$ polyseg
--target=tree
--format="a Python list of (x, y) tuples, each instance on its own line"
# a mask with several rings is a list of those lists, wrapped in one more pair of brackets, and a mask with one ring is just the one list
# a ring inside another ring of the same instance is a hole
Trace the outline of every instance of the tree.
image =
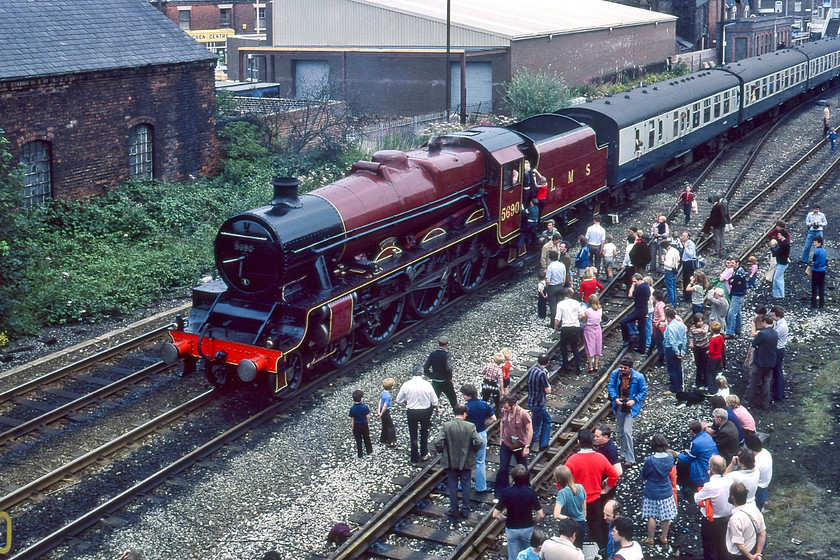
[(0, 334), (5, 340), (7, 331), (17, 333), (25, 331), (29, 325), (24, 325), (18, 312), (18, 307), (23, 300), (25, 288), (24, 275), (28, 260), (28, 256), (24, 246), (27, 235), (24, 230), (23, 209), (23, 170), (21, 165), (13, 162), (12, 155), (8, 148), (10, 143), (5, 137), (4, 131), (0, 128), (0, 221), (4, 226), (0, 231)]
[(543, 113), (550, 113), (570, 105), (570, 90), (563, 79), (562, 74), (552, 71), (550, 67), (534, 71), (521, 67), (516, 71), (510, 82), (504, 82), (501, 86), (504, 93), (504, 101), (516, 119), (521, 120), (533, 115)]

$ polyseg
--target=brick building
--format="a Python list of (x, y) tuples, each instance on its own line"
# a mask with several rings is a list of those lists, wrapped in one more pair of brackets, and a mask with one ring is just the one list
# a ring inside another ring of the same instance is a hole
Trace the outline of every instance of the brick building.
[(214, 55), (195, 42), (147, 2), (135, 0), (75, 0), (71, 2), (32, 2), (28, 0), (4, 0), (0, 31), (0, 128), (11, 142), (12, 154), (25, 164), (25, 206), (31, 206), (52, 197), (74, 199), (98, 194), (130, 177), (153, 177), (174, 182), (210, 171), (219, 159), (219, 144), (214, 131)]
[(582, 84), (590, 78), (602, 78), (645, 69), (661, 70), (676, 48), (674, 16), (597, 0), (521, 0), (461, 0), (451, 3), (451, 58), (446, 61), (446, 0), (285, 0), (269, 6), (266, 42), (239, 37), (228, 38), (228, 77), (233, 80), (252, 79), (280, 83), (282, 96), (309, 98), (323, 84), (329, 85), (332, 98), (346, 100), (362, 110), (384, 114), (414, 115), (466, 106), (469, 111), (494, 112), (504, 110), (500, 85), (509, 80), (520, 67), (532, 70), (550, 69), (562, 74), (568, 84)]
[(220, 2), (216, 0), (151, 0), (154, 5), (188, 34), (205, 47), (217, 55), (217, 79), (225, 79), (227, 68), (227, 38), (234, 35), (265, 36), (267, 21), (266, 13), (268, 0), (229, 0)]

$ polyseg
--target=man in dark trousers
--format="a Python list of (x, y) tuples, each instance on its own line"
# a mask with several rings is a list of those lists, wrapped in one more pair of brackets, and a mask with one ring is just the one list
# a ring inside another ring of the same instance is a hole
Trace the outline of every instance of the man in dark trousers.
[(773, 373), (775, 368), (777, 356), (778, 333), (773, 329), (774, 318), (768, 314), (762, 318), (765, 328), (761, 329), (753, 340), (752, 345), (755, 350), (751, 370), (750, 378), (742, 405), (749, 407), (755, 407), (765, 409), (770, 407), (770, 393), (772, 386)]
[(630, 345), (632, 342), (629, 329), (629, 325), (635, 321), (637, 328), (637, 351), (645, 354), (648, 301), (650, 297), (650, 287), (645, 283), (641, 274), (636, 273), (633, 278), (633, 291), (632, 296), (634, 300), (634, 305), (632, 313), (628, 316), (620, 321), (623, 343), (624, 347)]
[(709, 196), (709, 202), (712, 206), (710, 214), (705, 223), (703, 228), (703, 232), (712, 234), (715, 248), (712, 254), (722, 256), (725, 248), (725, 244), (724, 229), (727, 223), (726, 214), (726, 209), (720, 196)]
[(433, 387), (439, 398), (444, 393), (449, 401), (453, 409), (458, 403), (452, 379), (453, 375), (453, 369), (450, 352), (448, 351), (449, 339), (445, 336), (441, 336), (438, 340), (439, 347), (430, 354), (425, 363), (424, 370), (426, 376), (430, 378)]
[(467, 408), (464, 404), (458, 404), (453, 408), (454, 419), (444, 424), (434, 441), (435, 447), (442, 454), (441, 467), (446, 469), (448, 490), (450, 507), (446, 514), (451, 517), (459, 516), (458, 499), (458, 487), (460, 482), (462, 497), (462, 505), (460, 509), (460, 516), (465, 518), (469, 516), (471, 507), (470, 503), (471, 485), (471, 469), (475, 467), (476, 461), (476, 451), (484, 445), (473, 423), (466, 420)]
[(538, 356), (537, 363), (529, 369), (527, 381), (528, 395), (528, 407), (531, 413), (533, 430), (533, 440), (530, 444), (538, 443), (540, 451), (545, 449), (549, 443), (551, 424), (551, 418), (546, 408), (546, 395), (551, 393), (551, 388), (546, 367), (549, 362), (549, 354), (543, 353)]

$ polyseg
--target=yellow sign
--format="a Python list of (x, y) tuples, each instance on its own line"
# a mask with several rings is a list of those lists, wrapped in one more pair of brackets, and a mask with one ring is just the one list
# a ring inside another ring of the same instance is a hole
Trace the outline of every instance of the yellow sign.
[(10, 552), (12, 544), (12, 524), (10, 516), (5, 512), (0, 512), (0, 520), (5, 520), (6, 528), (6, 534), (5, 545), (0, 550), (0, 554), (4, 555)]
[(215, 30), (201, 30), (187, 31), (187, 33), (199, 42), (212, 42), (225, 41), (228, 36), (235, 34), (234, 29), (219, 29)]

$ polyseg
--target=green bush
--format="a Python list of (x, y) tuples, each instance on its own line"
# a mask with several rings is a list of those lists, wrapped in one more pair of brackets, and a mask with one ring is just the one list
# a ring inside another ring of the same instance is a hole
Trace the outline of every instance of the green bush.
[(98, 197), (77, 201), (53, 200), (26, 210), (21, 209), (22, 184), (20, 170), (12, 165), (6, 142), (0, 133), (0, 218), (6, 227), (0, 228), (0, 342), (8, 331), (13, 336), (36, 330), (42, 326), (95, 320), (131, 312), (176, 288), (186, 293), (202, 276), (215, 273), (213, 242), (219, 226), (228, 216), (269, 203), (272, 195), (271, 178), (279, 174), (300, 177), (303, 192), (343, 177), (352, 163), (367, 156), (357, 150), (283, 155), (264, 145), (265, 131), (255, 123), (243, 121), (228, 123), (219, 134), (226, 139), (227, 156), (220, 176), (176, 184), (153, 180), (131, 180)]
[(504, 82), (501, 86), (504, 93), (504, 100), (515, 119), (520, 120), (536, 114), (553, 112), (568, 106), (570, 101), (570, 91), (561, 74), (549, 69), (533, 71), (526, 68), (518, 68), (510, 82)]

